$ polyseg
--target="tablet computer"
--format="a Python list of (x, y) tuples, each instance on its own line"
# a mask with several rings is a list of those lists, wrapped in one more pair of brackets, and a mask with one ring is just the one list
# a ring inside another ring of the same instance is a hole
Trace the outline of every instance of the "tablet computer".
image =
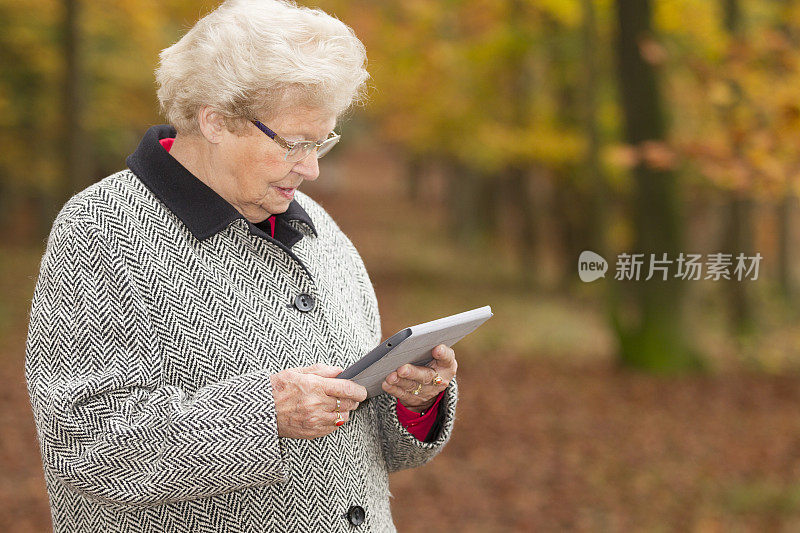
[(358, 361), (339, 374), (336, 378), (349, 379), (365, 387), (368, 392), (368, 399), (384, 392), (381, 385), (387, 376), (401, 366), (408, 363), (423, 366), (433, 360), (432, 349), (440, 344), (451, 346), (476, 329), (492, 316), (491, 306), (478, 308), (403, 329), (383, 342)]

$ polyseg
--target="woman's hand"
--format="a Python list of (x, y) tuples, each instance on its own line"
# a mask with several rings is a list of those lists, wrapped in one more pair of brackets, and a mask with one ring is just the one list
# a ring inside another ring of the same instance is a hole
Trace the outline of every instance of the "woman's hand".
[[(382, 390), (396, 397), (403, 406), (412, 411), (419, 413), (431, 407), (435, 401), (436, 397), (446, 388), (451, 380), (455, 377), (457, 369), (457, 363), (454, 350), (441, 343), (432, 350), (434, 360), (426, 366), (420, 366), (408, 364), (402, 366), (387, 376), (386, 380), (382, 384)], [(442, 378), (440, 382), (434, 382), (437, 375)]]
[(270, 376), (277, 417), (278, 433), (280, 437), (313, 439), (327, 435), (337, 429), (336, 399), (340, 399), (339, 412), (345, 423), (349, 418), (349, 411), (354, 410), (367, 396), (366, 388), (352, 381), (343, 379), (334, 379), (343, 369), (319, 363), (311, 366), (284, 370)]

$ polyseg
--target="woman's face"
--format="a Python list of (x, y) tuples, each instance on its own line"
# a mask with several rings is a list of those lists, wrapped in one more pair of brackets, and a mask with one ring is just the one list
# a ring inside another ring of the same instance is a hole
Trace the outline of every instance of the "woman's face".
[[(261, 222), (271, 215), (285, 212), (293, 198), (295, 190), (306, 180), (315, 180), (319, 174), (316, 150), (300, 162), (288, 162), (284, 160), (285, 150), (252, 124), (248, 124), (246, 134), (241, 136), (227, 135), (220, 148), (224, 175), (228, 177), (226, 187), (229, 199), (247, 219), (254, 223)], [(304, 140), (323, 141), (334, 128), (336, 115), (315, 109), (295, 108), (264, 124), (289, 142)]]

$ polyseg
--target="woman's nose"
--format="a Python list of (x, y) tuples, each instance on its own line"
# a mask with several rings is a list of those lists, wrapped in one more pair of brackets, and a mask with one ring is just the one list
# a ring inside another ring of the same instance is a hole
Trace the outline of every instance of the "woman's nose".
[(305, 179), (313, 181), (319, 176), (319, 168), (317, 154), (316, 150), (312, 150), (312, 152), (305, 158), (297, 162), (294, 168), (295, 172), (302, 175)]

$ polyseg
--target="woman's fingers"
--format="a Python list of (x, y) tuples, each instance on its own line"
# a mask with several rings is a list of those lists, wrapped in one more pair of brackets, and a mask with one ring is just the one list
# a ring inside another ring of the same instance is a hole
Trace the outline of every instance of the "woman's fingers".
[[(425, 366), (419, 366), (410, 364), (406, 364), (397, 369), (394, 373), (398, 378), (425, 384), (430, 384), (438, 373), (433, 368)], [(392, 376), (390, 373), (390, 379)]]
[(386, 380), (390, 385), (399, 384), (400, 388), (404, 387), (403, 380), (418, 382), (413, 385), (415, 388), (417, 383), (431, 384), (437, 375), (442, 378), (442, 385), (447, 385), (451, 379), (455, 376), (457, 368), (457, 364), (454, 351), (442, 343), (432, 350), (434, 360), (430, 366), (420, 366), (411, 364), (407, 364), (400, 367), (394, 372), (388, 375)]
[(454, 376), (457, 366), (457, 361), (456, 363), (455, 353), (453, 349), (441, 343), (432, 350), (432, 354), (436, 368), (441, 370), (448, 369), (452, 370)]
[(334, 378), (342, 372), (342, 368), (321, 363), (317, 363), (313, 365), (294, 369), (295, 371), (306, 374), (313, 374), (321, 377), (330, 378)]
[(350, 399), (357, 402), (364, 401), (367, 397), (367, 392), (366, 388), (350, 380), (346, 379), (325, 378), (321, 380), (322, 391), (328, 396), (343, 399)]
[[(318, 363), (307, 367), (290, 369), (273, 375), (273, 390), (279, 422), (279, 435), (297, 438), (314, 438), (328, 434), (337, 429), (336, 422), (341, 420), (341, 426), (349, 420), (350, 414), (367, 396), (366, 388), (350, 380), (336, 379), (343, 369), (334, 366)], [(427, 366), (404, 365), (389, 375), (382, 385), (383, 390), (395, 397), (405, 406), (417, 410), (427, 409), (441, 391), (445, 389), (456, 373), (457, 365), (454, 350), (441, 343), (432, 350), (433, 361)], [(438, 385), (432, 382), (438, 375), (443, 379)], [(336, 402), (339, 398), (338, 413)], [(412, 394), (417, 389), (419, 394)]]
[(432, 382), (424, 383), (419, 381), (406, 379), (402, 378), (398, 378), (395, 382), (388, 379), (385, 381), (389, 384), (397, 387), (412, 394), (421, 384), (419, 395), (425, 392), (427, 393), (434, 390), (436, 394), (445, 388), (448, 382), (444, 381), (439, 385), (433, 384)]
[(345, 399), (332, 397), (328, 397), (327, 401), (330, 405), (330, 411), (334, 413), (337, 409), (337, 405), (336, 400), (339, 400), (338, 410), (342, 412), (355, 410), (360, 404), (360, 403), (350, 399)]
[[(336, 427), (336, 422), (339, 418), (337, 417), (337, 413), (334, 412), (329, 414), (326, 421), (327, 425), (331, 425)], [(339, 413), (343, 422), (345, 423), (349, 421), (350, 415), (349, 411), (344, 411)]]
[(419, 394), (415, 395), (407, 390), (396, 385), (389, 384), (386, 380), (382, 384), (382, 389), (386, 392), (397, 398), (404, 406), (421, 406), (429, 402), (438, 392), (432, 395), (424, 389), (430, 389), (430, 387), (423, 387)]
[(317, 431), (316, 436), (321, 436), (329, 433), (337, 428), (336, 424), (337, 420), (341, 419), (343, 424), (349, 421), (350, 415), (349, 411), (340, 411), (337, 416), (337, 412), (320, 411), (301, 420), (299, 424), (305, 431)]
[[(275, 405), (279, 437), (313, 439), (329, 434), (337, 429), (336, 421), (342, 420), (340, 426), (349, 421), (350, 413), (367, 395), (366, 388), (348, 380), (320, 376), (319, 374), (332, 374), (334, 370), (341, 371), (335, 367), (320, 364), (300, 369), (288, 369), (274, 374), (270, 377)], [(339, 398), (339, 413), (336, 412), (336, 398)]]
[[(454, 350), (441, 343), (432, 350), (433, 361), (426, 366), (420, 366), (407, 364), (400, 367), (395, 371), (388, 375), (382, 384), (382, 389), (396, 398), (405, 406), (409, 408), (420, 408), (425, 409), (449, 384), (456, 374), (457, 366)], [(437, 384), (433, 380), (439, 375), (441, 382)], [(415, 389), (418, 393), (414, 394)]]
[[(447, 381), (439, 385), (431, 384), (424, 384), (420, 387), (420, 383), (416, 381), (405, 380), (401, 378), (396, 383), (390, 383), (386, 381), (382, 384), (383, 390), (396, 397), (401, 400), (405, 404), (421, 405), (436, 397), (440, 392), (446, 388)], [(419, 387), (419, 392), (415, 396), (414, 391)]]

